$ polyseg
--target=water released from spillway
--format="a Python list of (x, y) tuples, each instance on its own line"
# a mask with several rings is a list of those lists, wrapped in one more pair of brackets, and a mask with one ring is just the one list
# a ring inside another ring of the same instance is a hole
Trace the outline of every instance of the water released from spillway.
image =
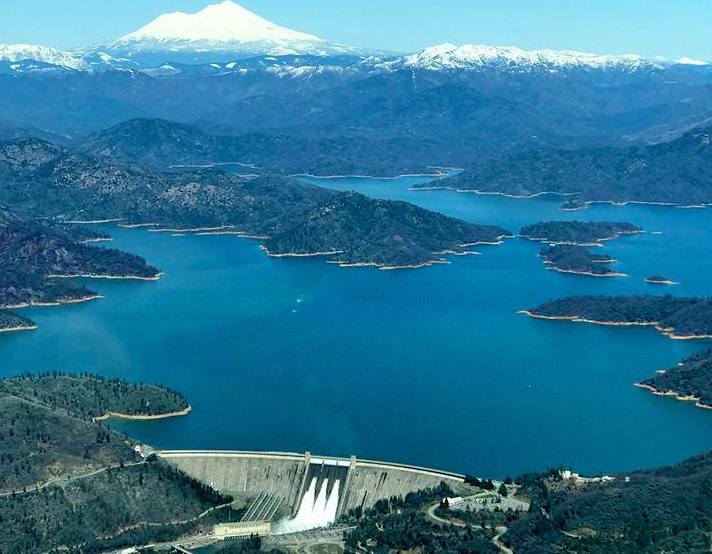
[(282, 520), (275, 525), (274, 534), (283, 534), (304, 531), (328, 526), (335, 522), (338, 508), (340, 484), (340, 480), (336, 480), (329, 492), (329, 481), (325, 479), (317, 491), (318, 482), (317, 477), (314, 477), (303, 497), (296, 515), (293, 519)]

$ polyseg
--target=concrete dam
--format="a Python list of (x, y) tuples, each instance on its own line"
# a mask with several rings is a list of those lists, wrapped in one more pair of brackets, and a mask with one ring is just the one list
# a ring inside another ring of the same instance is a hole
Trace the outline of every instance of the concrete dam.
[(465, 481), (463, 475), (412, 466), (359, 459), (313, 456), (309, 453), (301, 454), (265, 452), (193, 451), (161, 451), (157, 455), (169, 464), (197, 480), (235, 498), (252, 501), (243, 520), (268, 521), (280, 510), (291, 515), (285, 532), (295, 531), (324, 526), (334, 522), (339, 516), (356, 508), (369, 509), (380, 500), (395, 497), (403, 497), (409, 493), (436, 486), (443, 482), (453, 487)]

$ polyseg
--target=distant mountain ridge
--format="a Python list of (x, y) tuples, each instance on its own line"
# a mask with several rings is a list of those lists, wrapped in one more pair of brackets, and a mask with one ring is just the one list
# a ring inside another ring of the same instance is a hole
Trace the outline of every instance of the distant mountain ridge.
[(0, 45), (0, 60), (42, 62), (73, 70), (89, 70), (106, 67), (131, 69), (153, 67), (172, 62), (189, 63), (223, 63), (253, 57), (275, 57), (305, 55), (325, 57), (347, 55), (359, 56), (363, 64), (373, 71), (390, 71), (402, 69), (437, 71), (480, 71), (487, 68), (502, 71), (554, 71), (577, 70), (636, 71), (679, 66), (699, 69), (711, 67), (707, 62), (688, 57), (672, 60), (651, 60), (635, 55), (600, 55), (574, 51), (545, 49), (528, 51), (512, 46), (493, 46), (478, 44), (455, 45), (446, 43), (426, 48), (414, 53), (402, 55), (331, 42), (310, 33), (284, 27), (266, 19), (230, 0), (207, 6), (195, 13), (174, 12), (160, 15), (139, 29), (115, 40), (69, 52), (37, 45)]
[(464, 173), (432, 184), (416, 185), (416, 188), (442, 187), (465, 191), (526, 197), (546, 193), (573, 195), (581, 208), (587, 203), (599, 201), (659, 203), (678, 205), (712, 205), (712, 127), (700, 127), (692, 130), (669, 143), (623, 148), (594, 148), (574, 150), (542, 149), (480, 161)]
[[(277, 168), (278, 172), (356, 173), (382, 176), (417, 171), (430, 165), (469, 167), (474, 161), (511, 152), (553, 148), (573, 149), (663, 142), (712, 120), (712, 66), (693, 59), (666, 61), (648, 60), (638, 56), (604, 56), (566, 51), (526, 51), (512, 47), (440, 45), (405, 56), (336, 45), (311, 34), (276, 25), (228, 1), (191, 14), (168, 14), (114, 42), (66, 53), (34, 47), (6, 48), (0, 58), (0, 119), (15, 122), (15, 128), (42, 129), (43, 136), (84, 137), (128, 120), (145, 119), (178, 120), (217, 135), (238, 136), (220, 156), (197, 156), (206, 161), (244, 161)], [(282, 148), (282, 161), (259, 151), (263, 148)], [(178, 164), (194, 161), (188, 153), (169, 163)], [(282, 163), (290, 151), (292, 165)]]

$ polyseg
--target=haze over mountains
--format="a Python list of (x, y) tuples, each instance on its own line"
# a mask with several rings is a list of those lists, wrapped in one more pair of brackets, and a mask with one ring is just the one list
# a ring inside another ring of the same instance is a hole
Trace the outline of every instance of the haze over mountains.
[[(377, 153), (413, 152), (387, 168), (382, 161), (374, 170), (378, 175), (433, 165), (469, 167), (479, 158), (544, 147), (564, 149), (654, 143), (670, 140), (712, 119), (712, 65), (691, 58), (663, 61), (633, 55), (617, 56), (548, 50), (526, 51), (513, 47), (443, 44), (409, 54), (387, 53), (333, 43), (306, 32), (289, 29), (259, 16), (228, 0), (192, 14), (176, 13), (162, 15), (138, 30), (116, 40), (70, 52), (32, 45), (0, 45), (0, 136), (38, 135), (59, 142), (78, 139), (133, 118), (156, 118), (194, 125), (212, 135), (277, 137), (295, 150), (302, 141), (322, 160), (357, 143), (359, 160), (341, 169), (354, 171), (378, 160)], [(330, 173), (340, 168), (322, 168)]]

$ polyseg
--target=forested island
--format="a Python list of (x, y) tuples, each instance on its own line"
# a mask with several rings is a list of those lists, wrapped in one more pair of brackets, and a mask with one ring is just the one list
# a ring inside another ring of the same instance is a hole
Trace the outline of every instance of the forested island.
[(541, 250), (540, 256), (550, 269), (565, 273), (598, 277), (618, 277), (626, 275), (613, 270), (610, 266), (617, 261), (607, 254), (594, 254), (591, 249), (622, 236), (642, 233), (643, 229), (629, 223), (612, 222), (548, 221), (526, 226), (520, 230), (520, 237), (537, 242), (545, 242), (550, 244)]
[(646, 278), (646, 282), (650, 284), (659, 285), (675, 285), (680, 284), (670, 279), (663, 276), (657, 275), (653, 275), (655, 276), (650, 276)]
[(556, 244), (545, 248), (541, 251), (540, 255), (548, 267), (559, 272), (600, 277), (616, 277), (625, 276), (625, 274), (614, 271), (611, 267), (617, 260), (605, 254), (595, 254), (587, 247), (570, 244)]
[(529, 240), (557, 244), (565, 244), (583, 246), (597, 246), (603, 242), (616, 239), (621, 236), (642, 233), (644, 229), (629, 223), (618, 222), (576, 221), (547, 221), (526, 226), (521, 229), (520, 236)]
[(496, 242), (511, 233), (497, 227), (476, 225), (428, 211), (403, 202), (375, 200), (353, 193), (332, 191), (290, 178), (266, 175), (242, 177), (213, 169), (161, 171), (120, 162), (104, 156), (95, 157), (35, 139), (24, 139), (0, 143), (0, 201), (21, 217), (43, 217), (66, 222), (116, 221), (126, 225), (139, 225), (158, 230), (163, 229), (231, 234), (265, 240), (265, 250), (278, 255), (318, 255), (325, 251), (342, 254), (348, 263), (381, 267), (418, 267), (431, 264), (442, 251), (462, 253), (468, 244)]
[(571, 149), (537, 149), (483, 159), (461, 174), (430, 183), (415, 185), (417, 189), (448, 188), (464, 191), (522, 197), (531, 197), (547, 193), (569, 196), (566, 209), (579, 209), (592, 202), (608, 202), (621, 203), (634, 202), (673, 205), (712, 205), (712, 190), (708, 177), (712, 171), (711, 141), (712, 127), (698, 127), (670, 142), (642, 146)]
[(712, 338), (712, 298), (680, 298), (669, 295), (661, 296), (641, 295), (639, 296), (575, 296), (547, 302), (537, 307), (521, 312), (534, 318), (572, 321), (617, 326), (651, 326), (672, 339), (701, 339)]
[(680, 400), (694, 401), (698, 407), (712, 409), (712, 350), (709, 349), (687, 358), (674, 367), (656, 372), (655, 376), (638, 384), (643, 388), (647, 388), (656, 394), (675, 397)]
[(129, 439), (95, 422), (93, 418), (112, 411), (135, 415), (170, 413), (188, 405), (184, 396), (162, 387), (138, 385), (86, 375), (45, 374), (0, 380), (0, 494), (0, 553), (22, 552), (33, 553), (61, 550), (95, 553), (158, 540), (167, 540), (204, 528), (231, 515), (225, 510), (206, 511), (231, 501), (153, 458), (144, 459), (134, 449)]

